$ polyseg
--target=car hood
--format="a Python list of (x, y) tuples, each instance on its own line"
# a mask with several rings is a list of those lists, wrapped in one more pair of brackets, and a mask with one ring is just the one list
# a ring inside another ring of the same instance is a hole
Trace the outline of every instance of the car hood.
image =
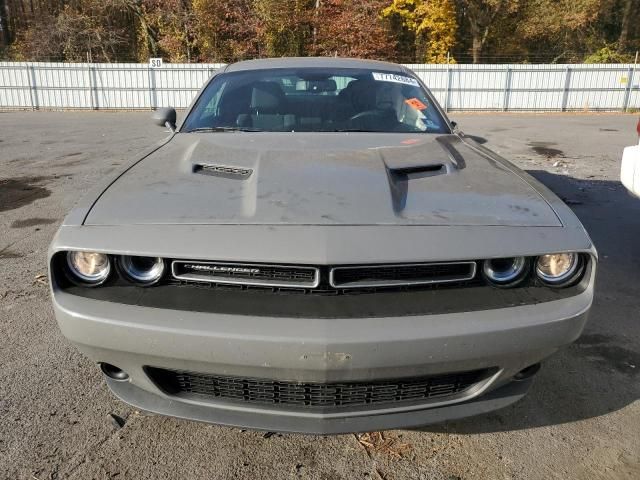
[(536, 189), (514, 168), (455, 135), (340, 133), (275, 133), (218, 132), (180, 134), (126, 171), (102, 193), (84, 220), (87, 225), (163, 224), (362, 225), (416, 225), (561, 226), (558, 216)]

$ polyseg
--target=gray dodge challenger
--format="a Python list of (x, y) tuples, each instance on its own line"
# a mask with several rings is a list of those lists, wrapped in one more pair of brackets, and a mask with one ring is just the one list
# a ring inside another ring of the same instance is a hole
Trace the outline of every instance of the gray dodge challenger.
[(382, 62), (328, 58), (250, 60), (221, 68), (203, 87), (178, 125), (175, 109), (159, 109), (155, 120), (170, 130), (168, 137), (76, 205), (63, 222), (49, 249), (49, 271), (55, 316), (64, 335), (99, 366), (110, 389), (120, 399), (142, 410), (194, 420), (266, 430), (329, 434), (416, 426), (483, 413), (507, 406), (524, 396), (543, 360), (581, 335), (592, 302), (597, 258), (595, 247), (578, 219), (560, 199), (530, 176), (463, 133), (449, 120), (422, 81), (406, 67)]

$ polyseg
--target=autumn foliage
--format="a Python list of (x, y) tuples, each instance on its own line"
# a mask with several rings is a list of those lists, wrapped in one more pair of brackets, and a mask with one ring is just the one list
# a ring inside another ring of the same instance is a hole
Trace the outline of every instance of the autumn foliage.
[(413, 50), (416, 61), (430, 63), (442, 63), (455, 61), (450, 55), (456, 43), (457, 22), (455, 5), (453, 0), (393, 0), (391, 4), (381, 11), (382, 17), (390, 19), (396, 18), (404, 30), (406, 35), (413, 40), (414, 44)]
[(640, 0), (28, 0), (0, 0), (0, 57), (22, 60), (53, 60), (103, 62), (126, 61), (145, 61), (150, 57), (159, 56), (170, 62), (226, 62), (266, 56), (344, 56), (383, 59), (404, 62), (489, 62), (522, 61), (534, 62), (629, 61), (640, 46)]
[(380, 16), (380, 12), (388, 4), (388, 0), (370, 0), (365, 2), (354, 0), (324, 0), (315, 14), (316, 33), (311, 45), (310, 53), (314, 55), (329, 56), (357, 57), (396, 60), (396, 41), (390, 27)]

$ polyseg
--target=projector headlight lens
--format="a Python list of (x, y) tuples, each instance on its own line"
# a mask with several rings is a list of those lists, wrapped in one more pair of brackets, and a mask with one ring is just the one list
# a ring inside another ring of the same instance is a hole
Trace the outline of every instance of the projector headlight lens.
[(106, 254), (93, 252), (71, 251), (67, 253), (67, 265), (72, 275), (74, 280), (87, 285), (98, 285), (104, 282), (108, 277), (111, 270), (111, 263), (109, 258)]
[(552, 286), (562, 286), (573, 281), (578, 270), (580, 261), (578, 254), (574, 253), (557, 253), (539, 256), (536, 262), (536, 272), (539, 278), (545, 283)]
[(121, 256), (119, 259), (119, 266), (123, 273), (129, 280), (142, 285), (151, 285), (157, 283), (161, 278), (165, 270), (165, 263), (163, 259), (158, 257), (130, 256)]
[(502, 258), (485, 260), (483, 263), (483, 273), (485, 277), (489, 282), (498, 286), (511, 286), (516, 284), (526, 276), (528, 263), (525, 257), (512, 257), (510, 258)]

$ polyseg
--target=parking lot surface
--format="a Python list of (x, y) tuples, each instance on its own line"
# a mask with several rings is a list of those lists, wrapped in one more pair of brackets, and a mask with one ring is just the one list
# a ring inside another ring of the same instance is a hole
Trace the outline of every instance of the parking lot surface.
[(143, 414), (113, 398), (96, 366), (79, 354), (60, 334), (51, 309), (46, 282), (46, 247), (66, 213), (85, 191), (166, 134), (149, 120), (150, 113), (96, 113), (0, 112), (0, 479), (176, 478), (305, 479), (547, 479), (551, 478), (640, 479), (640, 208), (640, 200), (629, 196), (618, 181), (621, 148), (636, 142), (634, 115), (522, 115), (504, 114), (452, 115), (464, 131), (531, 173), (562, 197), (577, 213), (598, 247), (600, 259), (596, 299), (588, 327), (579, 341), (547, 361), (525, 400), (495, 413), (415, 430), (391, 431), (380, 434), (319, 437), (247, 431)]

